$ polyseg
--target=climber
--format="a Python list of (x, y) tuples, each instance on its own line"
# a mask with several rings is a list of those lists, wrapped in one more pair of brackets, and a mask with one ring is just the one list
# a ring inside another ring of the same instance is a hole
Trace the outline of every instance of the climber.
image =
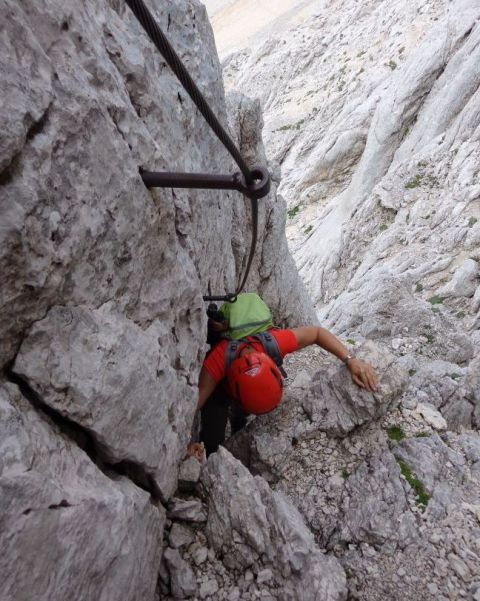
[[(241, 341), (231, 366), (226, 370), (226, 350), (229, 344), (228, 340), (222, 339), (214, 345), (205, 358), (199, 377), (197, 413), (201, 413), (200, 443), (190, 443), (187, 450), (187, 456), (194, 456), (202, 462), (204, 444), (207, 455), (215, 451), (225, 441), (225, 430), (230, 413), (232, 435), (246, 424), (248, 414), (262, 414), (273, 410), (280, 402), (282, 394), (282, 379), (279, 368), (266, 351), (264, 344), (252, 335)], [(373, 367), (369, 364), (353, 356), (349, 350), (332, 334), (324, 328), (313, 326), (282, 330), (274, 329), (268, 330), (276, 341), (281, 357), (315, 344), (339, 358), (347, 367), (354, 383), (367, 391), (374, 392), (378, 390), (378, 379)], [(227, 327), (223, 322), (210, 320), (209, 326), (213, 331), (220, 332)]]

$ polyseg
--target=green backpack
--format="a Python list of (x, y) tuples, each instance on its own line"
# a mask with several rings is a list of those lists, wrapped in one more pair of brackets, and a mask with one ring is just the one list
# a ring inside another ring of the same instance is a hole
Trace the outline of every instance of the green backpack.
[(238, 295), (237, 300), (232, 303), (228, 302), (222, 305), (219, 310), (230, 327), (227, 333), (227, 338), (233, 340), (237, 340), (263, 332), (273, 327), (272, 315), (268, 307), (262, 299), (256, 293), (243, 293)]

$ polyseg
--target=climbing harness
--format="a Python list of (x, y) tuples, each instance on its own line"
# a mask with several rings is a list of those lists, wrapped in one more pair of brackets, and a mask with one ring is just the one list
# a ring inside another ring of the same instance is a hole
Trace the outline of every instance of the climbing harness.
[(250, 170), (234, 143), (219, 121), (187, 70), (142, 0), (125, 0), (127, 4), (151, 40), (160, 52), (217, 137), (221, 141), (236, 163), (241, 171), (230, 175), (223, 175), (186, 173), (154, 172), (141, 170), (140, 174), (147, 187), (189, 188), (228, 190), (237, 190), (250, 199), (252, 216), (252, 238), (250, 251), (245, 272), (235, 292), (220, 296), (203, 296), (204, 301), (221, 301), (234, 302), (246, 283), (255, 253), (258, 231), (258, 200), (269, 194), (271, 182), (268, 170), (262, 167), (255, 167)]

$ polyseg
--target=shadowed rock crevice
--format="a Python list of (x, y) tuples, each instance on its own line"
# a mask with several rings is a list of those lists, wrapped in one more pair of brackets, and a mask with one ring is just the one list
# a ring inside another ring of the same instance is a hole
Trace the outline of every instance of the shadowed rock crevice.
[(26, 135), (26, 144), (32, 141), (35, 137), (43, 132), (48, 123), (50, 113), (53, 103), (52, 101), (47, 107), (40, 119), (32, 123), (28, 129)]
[[(29, 128), (27, 130), (25, 136), (25, 141), (23, 149), (12, 156), (9, 163), (5, 165), (0, 173), (0, 187), (11, 183), (15, 176), (20, 174), (19, 168), (21, 163), (22, 155), (26, 145), (32, 142), (36, 136), (42, 133), (47, 126), (51, 109), (53, 103), (50, 103), (43, 114), (38, 121), (33, 121)], [(26, 121), (31, 120), (31, 116), (27, 115), (24, 119)]]
[(10, 162), (3, 169), (0, 174), (0, 186), (4, 186), (9, 184), (13, 179), (15, 177), (15, 173), (19, 166), (21, 161), (21, 151), (11, 158)]

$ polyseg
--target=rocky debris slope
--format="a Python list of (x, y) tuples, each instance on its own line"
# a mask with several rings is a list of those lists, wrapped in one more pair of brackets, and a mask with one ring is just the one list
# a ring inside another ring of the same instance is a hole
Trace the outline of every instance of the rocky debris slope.
[[(480, 592), (480, 435), (473, 431), (457, 434), (448, 431), (438, 412), (409, 410), (400, 404), (408, 383), (398, 360), (386, 354), (380, 391), (374, 395), (352, 387), (345, 369), (316, 349), (309, 349), (286, 360), (290, 380), (282, 406), (271, 414), (253, 419), (246, 428), (228, 441), (228, 448), (243, 464), (222, 448), (203, 466), (202, 475), (186, 467), (192, 486), (171, 504), (167, 524), (165, 562), (161, 582), (162, 592), (171, 599), (342, 599), (372, 601), (387, 599), (398, 601), (477, 599)], [(358, 352), (374, 362), (385, 351), (371, 342)], [(319, 393), (319, 381), (336, 383)], [(336, 411), (338, 392), (343, 389), (341, 411)]]
[[(480, 435), (473, 430), (458, 434), (446, 431), (446, 424), (436, 410), (419, 412), (402, 406), (406, 382), (404, 374), (393, 398), (382, 395), (382, 390), (388, 390), (399, 376), (399, 359), (382, 374), (383, 383), (379, 394), (374, 395), (357, 390), (352, 396), (345, 369), (336, 367), (314, 348), (287, 360), (287, 370), (292, 379), (282, 409), (251, 424), (228, 443), (232, 452), (242, 458), (252, 472), (268, 479), (275, 490), (283, 492), (300, 511), (320, 547), (338, 558), (347, 573), (350, 600), (374, 601), (384, 599), (416, 601), (421, 598), (434, 600), (477, 599), (480, 589), (480, 473)], [(332, 413), (323, 424), (313, 407), (336, 406), (337, 396), (324, 390), (322, 396), (318, 396), (318, 381), (323, 379), (326, 386), (335, 370), (343, 379), (345, 407), (378, 406), (368, 421), (343, 411)], [(376, 360), (371, 348), (358, 352), (370, 360)]]
[[(0, 358), (2, 369), (2, 468), (0, 479), (3, 512), (0, 539), (7, 550), (0, 561), (2, 599), (18, 599), (29, 586), (38, 599), (114, 599), (153, 599), (161, 554), (164, 507), (176, 489), (179, 464), (184, 454), (196, 401), (196, 378), (205, 349), (205, 319), (202, 293), (232, 291), (244, 270), (250, 242), (249, 208), (240, 195), (233, 193), (145, 189), (138, 169), (230, 173), (236, 168), (123, 2), (111, 0), (104, 3), (43, 0), (36, 3), (0, 1), (2, 28), (0, 63), (1, 122), (0, 135), (0, 271), (1, 275)], [(258, 258), (247, 285), (266, 294), (278, 321), (313, 319), (313, 311), (291, 262), (283, 235), (284, 206), (276, 203), (275, 188), (260, 208)], [(154, 6), (157, 19), (224, 124), (228, 121), (220, 68), (204, 7), (195, 0), (167, 1)], [(259, 132), (250, 151), (262, 161)], [(248, 128), (258, 125), (257, 113)]]
[(346, 599), (346, 579), (344, 571), (336, 559), (323, 553), (315, 543), (313, 536), (296, 509), (283, 494), (273, 491), (262, 477), (255, 477), (225, 449), (221, 448), (209, 460), (203, 469), (200, 483), (196, 490), (201, 499), (190, 496), (188, 500), (175, 499), (169, 514), (167, 548), (164, 553), (165, 565), (161, 581), (162, 590), (174, 599), (191, 598), (228, 600), (248, 599), (341, 601)]

